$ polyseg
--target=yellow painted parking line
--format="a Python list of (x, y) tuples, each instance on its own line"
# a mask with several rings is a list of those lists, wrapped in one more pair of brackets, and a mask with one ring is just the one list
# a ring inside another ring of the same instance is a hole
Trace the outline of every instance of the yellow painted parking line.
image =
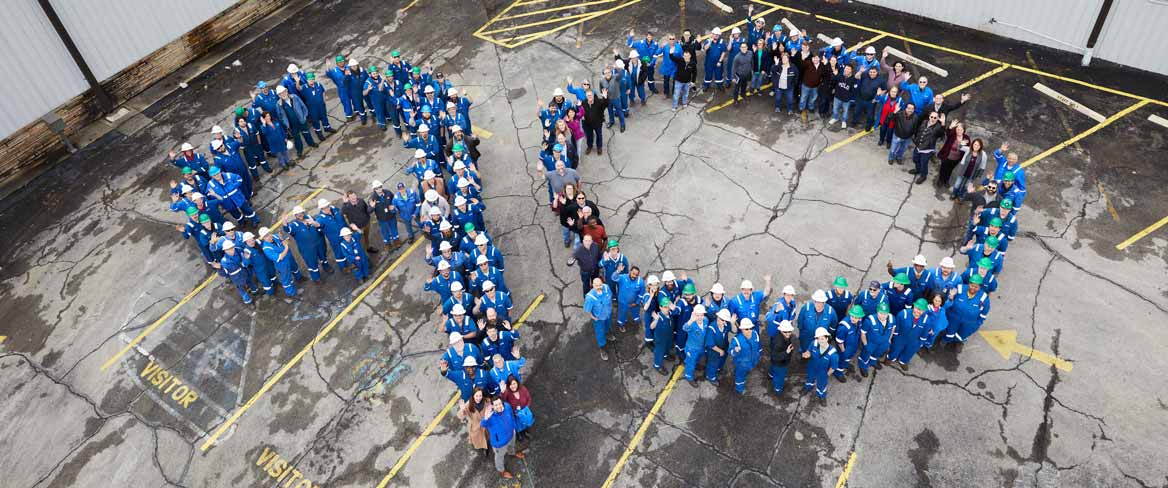
[(500, 21), (533, 16), (546, 13), (583, 7), (600, 4), (611, 3), (618, 0), (594, 0), (586, 2), (570, 5), (550, 8), (517, 14), (498, 18), (496, 21)]
[(525, 3), (517, 1), (511, 4), (498, 13), (498, 14), (486, 23), (479, 27), (473, 34), (478, 38), (482, 30), (496, 21), (501, 17), (511, 10), (517, 6), (523, 5)]
[[(710, 108), (705, 111), (709, 113), (717, 111), (727, 107), (734, 104), (734, 99), (732, 99)], [(760, 86), (760, 89), (755, 92), (752, 96), (756, 95), (764, 90), (769, 89), (772, 85), (771, 83), (767, 83)]]
[(1131, 93), (1075, 79), (1061, 76), (1046, 72), (1037, 70), (1023, 66), (1015, 65), (1010, 65), (1011, 68), (1030, 73), (1094, 89), (1117, 95), (1123, 96), (1164, 106), (1168, 106), (1168, 102), (1136, 95)]
[(401, 13), (402, 11), (403, 13), (408, 10), (416, 4), (417, 4), (419, 0), (412, 0), (408, 5), (401, 9)]
[(880, 34), (859, 43), (850, 48), (849, 51), (855, 53), (859, 49), (864, 46), (873, 44), (888, 35), (884, 33), (880, 33)]
[(1168, 215), (1166, 217), (1142, 230), (1116, 246), (1116, 250), (1123, 250), (1131, 245), (1162, 227), (1168, 224)]
[(1132, 105), (1109, 117), (1102, 122), (1083, 132), (1055, 146), (1050, 148), (1020, 164), (1025, 168), (1068, 146), (1069, 146), (1111, 124), (1134, 111), (1150, 103), (1147, 99), (1139, 101)]
[(474, 135), (482, 139), (490, 139), (493, 135), (493, 133), (483, 128), (476, 126), (472, 125), (472, 130)]
[[(217, 273), (213, 273), (206, 278), (203, 282), (191, 291), (131, 341), (116, 354), (108, 360), (100, 367), (100, 371), (105, 371), (127, 353), (141, 342), (170, 317), (180, 308), (187, 303), (212, 283), (217, 275)], [(314, 191), (299, 203), (301, 206), (308, 202), (322, 191), (323, 187)], [(289, 212), (276, 221), (272, 228), (279, 227), (287, 217), (292, 214)]]
[(794, 13), (805, 15), (813, 15), (809, 12), (773, 3), (767, 1), (759, 0), (751, 0), (752, 2), (771, 7), (788, 11)]
[(0, 336), (0, 343), (2, 343), (6, 340), (8, 336)]
[(834, 23), (874, 33), (882, 33), (889, 37), (899, 39), (919, 45), (976, 59), (997, 65), (1006, 64), (999, 61), (975, 54), (946, 47), (915, 39), (909, 37), (872, 28), (850, 22), (816, 14), (815, 18)]
[[(958, 92), (1001, 72), (1009, 68), (1009, 65), (1002, 65), (995, 69), (982, 74), (942, 93), (944, 97)], [(866, 131), (860, 132), (827, 147), (824, 152), (829, 153), (855, 141), (872, 132), (874, 128)]]
[(632, 0), (608, 9), (596, 12), (582, 18), (572, 21), (561, 26), (538, 33), (540, 35), (532, 34), (519, 37), (527, 37), (523, 41), (511, 43), (505, 46), (509, 48), (515, 48), (544, 36), (566, 29), (584, 22), (616, 11), (632, 5), (639, 4), (642, 0)]
[[(385, 476), (377, 486), (377, 488), (385, 488), (388, 484), (404, 466), (421, 445), (424, 440), (430, 436), (432, 432), (446, 417), (458, 402), (460, 395), (456, 392), (451, 398), (440, 412), (414, 441), (392, 468), (390, 472)], [(540, 294), (536, 298), (515, 323), (514, 328), (518, 329), (545, 298), (545, 294)]]
[(503, 32), (519, 30), (531, 27), (567, 21), (569, 20), (595, 16), (596, 12), (587, 12), (585, 13), (577, 14), (538, 21), (487, 31), (479, 32), (483, 35), (495, 34)]
[(1120, 220), (1117, 210), (1112, 203), (1101, 182), (1097, 181), (1097, 187), (1108, 211), (1110, 215), (1114, 221), (1119, 222)]
[(679, 380), (683, 376), (684, 369), (679, 367), (675, 371), (665, 388), (661, 393), (648, 414), (633, 437), (629, 444), (603, 484), (603, 488), (611, 488), (615, 482), (616, 479), (633, 453), (639, 446), (652, 420), (656, 417)]
[(852, 470), (854, 465), (857, 454), (854, 450), (850, 455), (848, 460), (842, 473), (835, 486), (835, 488), (841, 488), (845, 486)]
[(205, 452), (233, 425), (294, 366), (331, 332), (342, 319), (350, 313), (398, 267), (414, 250), (427, 239), (419, 237), (415, 242), (336, 316), (301, 350), (269, 379), (263, 385), (245, 404), (238, 408), (234, 412), (202, 445), (200, 449)]
[[(771, 7), (752, 15), (752, 18), (762, 17), (781, 9), (782, 7), (776, 5), (770, 4), (756, 0), (751, 0), (757, 3), (769, 6)], [(744, 19), (720, 28), (722, 32), (728, 32), (732, 29), (746, 24), (746, 20)], [(698, 42), (702, 42), (710, 37), (709, 35), (703, 35), (696, 38)]]

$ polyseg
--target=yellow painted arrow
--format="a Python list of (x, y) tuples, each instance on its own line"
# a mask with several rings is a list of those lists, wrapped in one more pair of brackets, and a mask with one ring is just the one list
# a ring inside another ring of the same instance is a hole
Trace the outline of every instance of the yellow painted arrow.
[(1022, 356), (1029, 357), (1046, 364), (1054, 366), (1061, 370), (1070, 372), (1074, 364), (1070, 362), (1052, 355), (1022, 345), (1017, 342), (1017, 330), (983, 330), (978, 333), (1005, 359), (1009, 359), (1011, 353), (1017, 353)]

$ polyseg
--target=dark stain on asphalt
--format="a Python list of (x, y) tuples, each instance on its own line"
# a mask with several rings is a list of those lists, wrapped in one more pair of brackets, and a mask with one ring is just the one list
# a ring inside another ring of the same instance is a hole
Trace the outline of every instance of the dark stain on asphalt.
[(916, 435), (913, 439), (917, 447), (908, 451), (908, 455), (913, 465), (917, 478), (915, 486), (919, 488), (933, 487), (928, 471), (930, 461), (937, 451), (940, 445), (938, 437), (931, 429), (926, 428)]

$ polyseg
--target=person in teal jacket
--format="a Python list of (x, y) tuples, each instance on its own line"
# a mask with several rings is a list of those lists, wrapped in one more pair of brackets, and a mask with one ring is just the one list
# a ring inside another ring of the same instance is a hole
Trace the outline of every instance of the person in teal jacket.
[(592, 320), (595, 339), (599, 349), (601, 359), (605, 361), (609, 359), (605, 349), (607, 342), (607, 337), (610, 326), (612, 311), (612, 291), (601, 278), (597, 277), (592, 279), (592, 288), (585, 297), (584, 308)]

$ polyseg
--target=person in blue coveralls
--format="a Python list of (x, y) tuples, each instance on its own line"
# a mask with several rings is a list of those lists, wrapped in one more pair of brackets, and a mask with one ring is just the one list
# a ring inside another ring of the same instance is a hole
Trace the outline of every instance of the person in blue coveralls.
[[(958, 285), (963, 284), (968, 284), (970, 280), (975, 274), (981, 276), (982, 281), (981, 289), (989, 294), (997, 290), (998, 284), (997, 277), (991, 272), (994, 267), (994, 263), (990, 258), (984, 257), (978, 260), (977, 265), (968, 267), (961, 275), (961, 279)], [(956, 284), (952, 289), (956, 289)]]
[(868, 316), (861, 328), (861, 342), (863, 346), (860, 353), (858, 364), (861, 376), (867, 377), (869, 367), (874, 367), (878, 370), (882, 369), (881, 360), (889, 349), (895, 324), (890, 314), (891, 309), (887, 301), (881, 301), (877, 306), (876, 313)]
[(764, 290), (755, 292), (752, 282), (748, 280), (743, 280), (740, 286), (740, 294), (736, 295), (730, 302), (729, 307), (730, 311), (736, 322), (740, 322), (743, 319), (749, 319), (756, 324), (760, 323), (759, 318), (763, 304), (771, 293), (771, 275), (764, 275)]
[(954, 271), (955, 265), (953, 257), (947, 256), (942, 258), (939, 267), (931, 270), (931, 281), (926, 288), (927, 290), (926, 295), (942, 294), (947, 296), (949, 291), (961, 283), (961, 278), (959, 274)]
[(348, 91), (348, 95), (353, 113), (359, 117), (362, 125), (366, 125), (368, 118), (363, 92), (367, 74), (365, 70), (361, 68), (360, 63), (355, 59), (350, 58), (347, 64), (344, 72), (345, 78), (345, 85)]
[(754, 330), (754, 322), (749, 319), (742, 319), (738, 325), (739, 333), (729, 342), (730, 352), (733, 359), (735, 371), (735, 391), (741, 396), (745, 394), (745, 386), (748, 375), (757, 363), (760, 357), (760, 343), (758, 334)]
[(959, 249), (960, 252), (967, 255), (969, 259), (967, 267), (972, 267), (979, 261), (984, 258), (989, 259), (993, 264), (992, 272), (995, 276), (1000, 275), (1004, 262), (1005, 255), (996, 249), (1000, 242), (998, 238), (993, 236), (988, 236), (984, 243), (976, 244), (966, 244)]
[(892, 280), (883, 284), (882, 288), (892, 313), (897, 313), (912, 304), (912, 296), (911, 281), (906, 273), (899, 273), (894, 276)]
[(720, 311), (726, 309), (729, 313), (730, 300), (725, 294), (724, 286), (717, 282), (712, 285), (708, 294), (705, 298), (703, 302), (708, 318), (712, 321), (717, 316)]
[(296, 241), (297, 248), (313, 282), (319, 282), (321, 278), (320, 271), (331, 272), (327, 257), (325, 241), (320, 229), (321, 224), (307, 216), (303, 207), (297, 205), (292, 210), (292, 219), (283, 228), (284, 232), (290, 235)]
[(948, 299), (949, 295), (947, 291), (946, 293), (937, 293), (932, 296), (927, 313), (930, 315), (929, 322), (931, 325), (931, 329), (924, 332), (920, 340), (921, 346), (920, 352), (923, 353), (930, 351), (939, 337), (943, 337), (948, 327), (948, 321), (947, 312), (951, 304)]
[(725, 82), (724, 77), (724, 72), (728, 46), (725, 40), (721, 38), (721, 28), (715, 27), (710, 31), (710, 36), (702, 45), (702, 49), (706, 51), (704, 64), (702, 92), (710, 88), (711, 82), (720, 92)]
[(643, 60), (647, 73), (647, 82), (649, 90), (653, 95), (658, 93), (655, 82), (654, 74), (657, 58), (661, 56), (659, 53), (660, 47), (658, 43), (654, 40), (654, 35), (650, 32), (645, 34), (644, 38), (640, 40), (634, 40), (635, 36), (635, 30), (630, 28), (626, 41), (626, 45), (634, 50), (642, 57), (649, 57), (648, 61)]
[(990, 310), (990, 299), (988, 295), (981, 287), (983, 280), (982, 275), (974, 274), (968, 284), (964, 284), (951, 291), (950, 298), (951, 304), (947, 312), (949, 323), (944, 342), (962, 344), (975, 334), (987, 317)]
[(728, 310), (724, 308), (715, 313), (715, 318), (711, 321), (705, 334), (706, 362), (706, 380), (713, 386), (719, 386), (718, 378), (729, 352), (729, 344), (732, 332), (731, 322), (733, 318)]
[(839, 356), (838, 351), (830, 342), (830, 333), (826, 328), (820, 327), (814, 330), (815, 344), (802, 354), (807, 361), (807, 375), (803, 390), (810, 392), (813, 388), (822, 406), (826, 404), (826, 399), (829, 373), (838, 367)]
[(274, 295), (276, 281), (276, 275), (272, 263), (265, 255), (262, 249), (260, 242), (256, 240), (256, 236), (250, 232), (244, 232), (242, 236), (245, 244), (245, 248), (248, 252), (244, 254), (248, 262), (248, 266), (252, 270), (256, 281), (263, 290), (266, 295)]
[[(928, 288), (932, 281), (932, 271), (927, 268), (927, 259), (922, 255), (917, 254), (913, 259), (911, 266), (894, 268), (891, 259), (887, 264), (887, 268), (889, 275), (894, 277), (901, 274), (905, 274), (909, 280), (908, 286), (911, 290), (911, 299), (915, 300), (924, 296)], [(895, 311), (897, 307), (893, 307)]]
[(914, 301), (913, 306), (902, 311), (896, 315), (896, 327), (888, 356), (890, 362), (904, 370), (908, 370), (908, 364), (921, 346), (921, 338), (932, 331), (931, 316), (928, 312), (928, 301), (923, 298), (919, 298)]
[(300, 273), (299, 268), (291, 252), (291, 248), (286, 245), (281, 238), (273, 233), (266, 227), (260, 227), (258, 234), (262, 242), (262, 250), (265, 255), (272, 263), (286, 296), (291, 298), (296, 296), (295, 282), (303, 279)]
[[(1025, 168), (1019, 164), (1017, 153), (1009, 152), (1009, 143), (1005, 142), (994, 153), (994, 157), (997, 163), (993, 178), (1001, 187), (1005, 187), (1004, 183), (1007, 179), (1007, 175), (1010, 175), (1009, 180), (1013, 181), (1012, 186), (1017, 189), (1013, 191), (1013, 207), (1020, 209), (1027, 190), (1026, 173)], [(1006, 196), (1006, 191), (1002, 191), (1003, 196)], [(988, 178), (983, 184), (988, 182)]]
[(469, 344), (464, 341), (461, 334), (455, 332), (447, 333), (449, 346), (444, 352), (441, 359), (449, 364), (463, 364), (466, 358), (472, 358), (476, 360), (476, 364), (481, 364), (485, 358), (482, 354), (480, 348), (473, 344)]
[(424, 291), (432, 291), (438, 294), (440, 303), (443, 303), (451, 297), (451, 293), (450, 289), (453, 282), (463, 282), (461, 274), (457, 271), (451, 269), (451, 264), (442, 259), (437, 265), (430, 279), (424, 285)]
[(486, 390), (488, 386), (488, 376), (480, 369), (478, 360), (473, 356), (467, 356), (462, 359), (461, 369), (455, 369), (444, 359), (439, 359), (439, 364), (440, 374), (455, 384), (459, 392), (461, 402), (465, 403), (470, 399), (474, 389), (477, 387)]
[(652, 344), (654, 357), (653, 366), (662, 376), (668, 376), (669, 372), (664, 368), (664, 361), (673, 357), (672, 353), (676, 322), (679, 313), (668, 296), (660, 295), (656, 300), (657, 310), (651, 312), (652, 319), (648, 324), (653, 336)]
[(640, 268), (634, 265), (625, 273), (623, 264), (618, 264), (614, 273), (617, 292), (617, 312), (616, 317), (618, 328), (622, 333), (626, 331), (625, 324), (629, 322), (637, 322), (641, 319), (638, 314), (640, 299), (645, 289), (645, 280), (640, 277)]
[(251, 304), (253, 300), (249, 292), (253, 293), (257, 292), (251, 271), (248, 267), (248, 261), (244, 256), (245, 250), (236, 250), (234, 242), (230, 240), (224, 240), (221, 248), (223, 255), (218, 263), (213, 266), (221, 271), (235, 287), (239, 293), (244, 304)]
[(604, 362), (610, 358), (605, 350), (612, 312), (612, 291), (601, 278), (597, 277), (592, 279), (592, 289), (585, 295), (584, 310), (588, 313), (593, 325), (593, 330), (600, 353), (600, 357)]
[(335, 65), (329, 68), (326, 72), (327, 77), (333, 82), (336, 89), (341, 106), (345, 115), (346, 122), (351, 120), (354, 113), (351, 100), (349, 95), (348, 84), (346, 73), (346, 61), (344, 56), (339, 55), (334, 58)]
[(865, 316), (875, 314), (877, 310), (877, 305), (881, 302), (887, 302), (886, 294), (883, 289), (880, 282), (876, 280), (871, 280), (867, 290), (863, 291), (857, 291), (854, 304), (859, 305), (863, 308)]
[(345, 255), (346, 261), (353, 268), (354, 276), (358, 283), (363, 283), (367, 278), (369, 274), (369, 261), (364, 247), (361, 243), (361, 233), (358, 227), (351, 224), (350, 227), (342, 228), (339, 233), (340, 237), (339, 245), (343, 254)]
[(350, 265), (346, 257), (340, 248), (340, 243), (341, 239), (340, 232), (347, 225), (341, 212), (326, 199), (322, 198), (317, 201), (319, 212), (314, 219), (320, 224), (319, 228), (332, 250), (336, 264), (339, 269), (344, 270)]
[[(801, 307), (797, 319), (800, 338), (812, 337), (816, 329), (821, 327), (829, 331), (835, 328), (839, 321), (833, 309), (827, 306), (827, 294), (821, 290), (816, 290), (812, 296), (812, 301)], [(813, 341), (800, 341), (801, 353), (806, 353), (812, 345)]]
[(238, 222), (244, 224), (249, 221), (258, 226), (260, 221), (243, 192), (242, 187), (243, 182), (240, 176), (223, 171), (217, 166), (211, 166), (208, 172), (210, 178), (207, 182), (207, 194), (219, 202), (222, 209), (227, 212)]
[(841, 276), (837, 276), (833, 281), (831, 288), (826, 292), (828, 299), (827, 303), (835, 312), (838, 318), (844, 318), (850, 306), (854, 300), (854, 296), (848, 288), (848, 283), (845, 277)]
[(861, 330), (865, 316), (864, 309), (858, 305), (853, 305), (847, 312), (846, 318), (842, 319), (837, 326), (835, 336), (837, 349), (840, 354), (837, 366), (834, 372), (835, 377), (841, 382), (846, 382), (845, 373), (852, 368), (851, 360), (861, 349)]
[[(693, 306), (690, 318), (682, 327), (686, 333), (684, 369), (685, 378), (692, 386), (696, 386), (695, 373), (701, 360), (705, 354), (705, 335), (708, 329), (705, 307), (699, 303)], [(696, 377), (700, 380), (700, 374)]]
[(314, 73), (310, 72), (306, 74), (307, 84), (301, 92), (308, 110), (308, 114), (309, 124), (316, 134), (318, 139), (322, 141), (326, 138), (325, 133), (336, 133), (335, 129), (332, 128), (329, 120), (327, 108), (324, 96), (325, 90), (324, 85), (316, 81), (316, 77)]

